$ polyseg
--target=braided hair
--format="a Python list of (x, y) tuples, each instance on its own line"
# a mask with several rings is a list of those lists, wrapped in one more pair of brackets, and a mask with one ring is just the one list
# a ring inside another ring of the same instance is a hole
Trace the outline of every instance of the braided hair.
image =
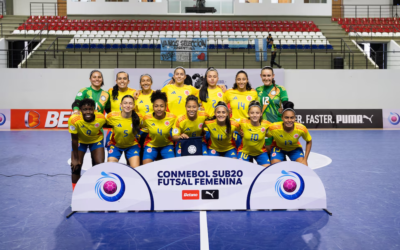
[[(118, 91), (119, 89), (117, 84), (116, 83), (113, 87), (112, 94), (113, 100), (118, 100)], [(116, 79), (118, 79), (118, 75), (121, 73), (123, 73), (127, 74), (128, 79), (129, 81), (129, 74), (123, 71), (121, 71), (116, 74)]]

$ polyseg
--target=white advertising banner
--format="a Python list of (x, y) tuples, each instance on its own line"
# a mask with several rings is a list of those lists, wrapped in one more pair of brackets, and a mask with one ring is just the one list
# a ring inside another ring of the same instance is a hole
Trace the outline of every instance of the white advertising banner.
[(389, 128), (400, 129), (400, 109), (384, 109), (382, 110), (383, 128)]
[(327, 209), (325, 188), (320, 179), (313, 170), (306, 166), (295, 162), (282, 162), (267, 168), (251, 163), (229, 158), (205, 156), (189, 156), (158, 161), (133, 169), (126, 165), (117, 163), (104, 163), (90, 169), (83, 174), (75, 188), (72, 199), (72, 211), (143, 211), (166, 210), (221, 210), (270, 209)]
[[(141, 74), (147, 74), (151, 75), (153, 80), (153, 84), (152, 89), (160, 89), (170, 82), (172, 78), (174, 70), (170, 68), (168, 69), (139, 68), (135, 69), (130, 68), (126, 69), (120, 68), (122, 69), (114, 69), (115, 75), (121, 71), (128, 72), (132, 86), (139, 86), (139, 82)], [(236, 73), (242, 69), (217, 69), (219, 76), (219, 80), (218, 84), (223, 85), (227, 85), (228, 89), (233, 87), (235, 80)], [(249, 81), (251, 85), (254, 89), (259, 86), (263, 85), (260, 75), (261, 71), (260, 69), (245, 69), (249, 77)], [(192, 68), (190, 69), (186, 69), (186, 74), (192, 76), (193, 86), (194, 86), (199, 77), (193, 79), (193, 75), (198, 74), (204, 76), (206, 69), (202, 68)], [(274, 69), (275, 78), (276, 84), (284, 86), (284, 69)]]
[(0, 109), (0, 131), (3, 130), (10, 130), (11, 118), (11, 113), (10, 109)]

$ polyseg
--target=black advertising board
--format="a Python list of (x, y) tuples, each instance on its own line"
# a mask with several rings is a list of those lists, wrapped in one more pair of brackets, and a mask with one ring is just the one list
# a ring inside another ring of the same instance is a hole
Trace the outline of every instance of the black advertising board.
[(304, 124), (308, 128), (383, 128), (382, 109), (315, 109), (296, 109), (297, 122)]

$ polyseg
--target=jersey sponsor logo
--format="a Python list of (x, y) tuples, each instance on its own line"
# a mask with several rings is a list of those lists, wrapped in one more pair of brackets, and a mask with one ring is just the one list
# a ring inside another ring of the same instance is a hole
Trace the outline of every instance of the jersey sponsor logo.
[(69, 130), (75, 131), (76, 127), (75, 129), (75, 126), (71, 125), (69, 128), (71, 129)]
[(117, 127), (122, 127), (122, 125), (120, 124), (118, 124)]
[(300, 135), (296, 134), (295, 133), (294, 138), (298, 138), (299, 136)]
[(10, 120), (10, 129), (69, 129), (68, 120), (71, 115), (71, 110), (51, 110), (38, 109), (34, 110), (20, 109), (10, 109), (10, 117), (13, 117)]
[(148, 148), (147, 151), (149, 153), (153, 152), (152, 151), (152, 148)]
[(182, 200), (199, 200), (199, 190), (182, 190)]
[(253, 130), (249, 129), (247, 130), (251, 132)]
[(174, 91), (170, 94), (176, 94), (176, 92)]
[(171, 150), (170, 148), (168, 152), (173, 152), (172, 148)]
[(134, 151), (134, 154), (138, 154), (138, 151)]
[(283, 135), (280, 135), (280, 137), (283, 137)]
[(232, 99), (234, 100), (238, 100), (238, 98), (236, 96)]
[(205, 151), (204, 150), (203, 155), (206, 155), (208, 153)]
[(81, 128), (85, 128), (84, 124), (83, 126), (82, 124)]
[(184, 131), (190, 131), (190, 128), (188, 128)]
[(143, 100), (142, 100), (138, 103), (143, 103)]
[(231, 155), (236, 155), (233, 151)]
[(96, 123), (95, 126), (97, 129), (99, 127), (99, 123)]
[(151, 126), (155, 126), (155, 123), (152, 123)]
[(173, 131), (174, 134), (177, 134), (179, 131), (176, 127)]
[(184, 92), (187, 97), (190, 93), (188, 90), (185, 90)]
[(170, 124), (170, 122), (169, 121), (165, 121), (164, 125), (165, 124), (167, 126), (171, 125)]
[(217, 95), (219, 98), (222, 98), (223, 94), (220, 92), (218, 92)]
[(211, 129), (214, 131), (216, 131), (216, 128)]
[(245, 98), (249, 101), (253, 100), (252, 99), (252, 97), (250, 95)]
[(101, 142), (98, 142), (97, 145), (101, 145)]

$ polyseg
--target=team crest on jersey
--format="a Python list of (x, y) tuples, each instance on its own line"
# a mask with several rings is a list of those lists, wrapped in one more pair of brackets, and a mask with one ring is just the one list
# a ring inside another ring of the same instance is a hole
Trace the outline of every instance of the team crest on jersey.
[(82, 96), (82, 93), (80, 92), (76, 95), (78, 96)]
[(110, 149), (109, 152), (109, 154), (112, 154), (113, 153), (113, 149)]
[(97, 129), (99, 127), (99, 123), (96, 123), (95, 126)]
[(149, 147), (147, 150), (148, 153), (151, 153), (152, 151), (151, 147), (150, 149)]
[(168, 126), (170, 125), (170, 122), (169, 121), (165, 121), (165, 125)]
[(263, 126), (261, 129), (261, 132), (265, 133), (263, 132), (265, 132), (265, 128)]
[(71, 125), (70, 128), (70, 130), (75, 131), (76, 127), (75, 129), (75, 126)]
[(178, 154), (181, 154), (181, 149), (179, 149), (178, 152)]
[(104, 101), (106, 101), (106, 97), (105, 96), (101, 96), (101, 100)]
[(216, 150), (215, 152), (214, 148), (211, 152), (212, 154), (216, 154)]
[(184, 91), (185, 95), (187, 95), (187, 96), (191, 93), (187, 90)]
[(197, 126), (201, 129), (202, 129), (203, 125), (203, 123), (201, 123)]
[(177, 134), (179, 131), (176, 127), (173, 131), (174, 134)]
[(222, 98), (223, 94), (220, 92), (218, 92), (217, 95), (219, 98)]
[(276, 91), (274, 89), (271, 93), (271, 95), (276, 95)]
[(276, 153), (274, 153), (273, 152), (272, 157), (275, 157), (276, 155)]
[(253, 100), (252, 99), (250, 95), (245, 98), (249, 101)]
[(299, 136), (300, 135), (296, 134), (295, 133), (294, 138), (298, 138)]

